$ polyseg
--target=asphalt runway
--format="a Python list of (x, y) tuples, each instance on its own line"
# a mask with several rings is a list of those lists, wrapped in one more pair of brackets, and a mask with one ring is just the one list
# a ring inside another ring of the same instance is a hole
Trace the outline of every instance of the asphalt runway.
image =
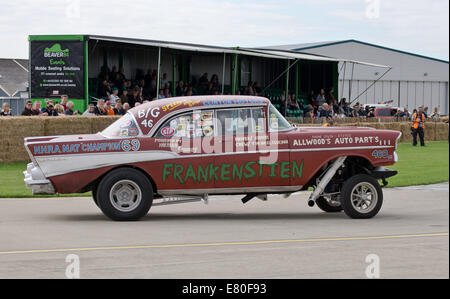
[(139, 222), (114, 222), (107, 219), (89, 198), (34, 199), (0, 199), (0, 278), (66, 278), (66, 268), (72, 263), (65, 258), (72, 253), (79, 257), (80, 278), (302, 278), (367, 278), (366, 269), (373, 266), (373, 259), (365, 260), (376, 255), (380, 278), (449, 278), (449, 184), (438, 185), (385, 189), (383, 209), (377, 217), (369, 220), (351, 220), (344, 213), (328, 214), (307, 206), (308, 193), (295, 194), (286, 200), (280, 196), (271, 196), (267, 202), (256, 199), (243, 206), (239, 197), (213, 197), (209, 204), (193, 203), (151, 208), (149, 215)]

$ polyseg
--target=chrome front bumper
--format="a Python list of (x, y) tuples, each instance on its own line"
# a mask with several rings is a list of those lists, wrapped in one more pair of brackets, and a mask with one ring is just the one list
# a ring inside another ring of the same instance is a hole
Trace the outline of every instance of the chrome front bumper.
[(32, 163), (27, 164), (27, 170), (23, 172), (24, 176), (25, 176), (24, 181), (28, 189), (32, 190), (32, 193), (36, 195), (51, 195), (56, 193), (56, 192), (52, 184), (49, 180), (45, 178), (45, 176), (39, 167), (37, 167)]

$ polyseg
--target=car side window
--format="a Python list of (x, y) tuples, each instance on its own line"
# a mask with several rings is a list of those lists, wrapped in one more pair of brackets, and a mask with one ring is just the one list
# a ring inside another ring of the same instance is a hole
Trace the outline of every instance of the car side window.
[(214, 135), (214, 120), (213, 122), (214, 112), (211, 110), (196, 110), (191, 112), (186, 113), (174, 117), (169, 120), (160, 127), (155, 137), (164, 137), (169, 138), (173, 137), (178, 138), (194, 138), (209, 137)]
[(232, 109), (222, 109), (216, 111), (217, 119), (217, 134), (220, 136), (228, 136), (244, 134), (248, 134), (261, 133), (265, 132), (266, 128), (266, 121), (265, 114), (262, 107), (256, 108)]

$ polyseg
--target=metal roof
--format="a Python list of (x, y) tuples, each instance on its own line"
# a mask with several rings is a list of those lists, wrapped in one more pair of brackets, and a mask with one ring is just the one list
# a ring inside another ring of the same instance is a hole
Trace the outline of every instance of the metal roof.
[(264, 48), (271, 49), (287, 50), (298, 51), (307, 50), (317, 48), (336, 45), (347, 43), (356, 43), (372, 47), (374, 47), (386, 50), (403, 54), (431, 60), (449, 64), (449, 62), (444, 60), (430, 57), (418, 54), (400, 50), (378, 45), (357, 40), (349, 39), (350, 40), (330, 41), (311, 43), (305, 43), (286, 45), (274, 46), (266, 47)]
[(25, 90), (28, 83), (28, 60), (22, 59), (0, 59), (0, 88), (6, 95), (10, 97), (15, 95), (19, 91)]

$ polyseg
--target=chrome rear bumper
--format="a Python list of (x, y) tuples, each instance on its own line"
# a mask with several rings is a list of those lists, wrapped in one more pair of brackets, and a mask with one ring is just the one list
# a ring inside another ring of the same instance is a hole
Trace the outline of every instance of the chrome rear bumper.
[(45, 176), (39, 167), (37, 167), (32, 163), (27, 164), (27, 170), (23, 172), (24, 176), (25, 176), (24, 181), (28, 189), (32, 190), (33, 194), (38, 195), (51, 195), (56, 193), (56, 192), (52, 184), (49, 180), (45, 178)]

